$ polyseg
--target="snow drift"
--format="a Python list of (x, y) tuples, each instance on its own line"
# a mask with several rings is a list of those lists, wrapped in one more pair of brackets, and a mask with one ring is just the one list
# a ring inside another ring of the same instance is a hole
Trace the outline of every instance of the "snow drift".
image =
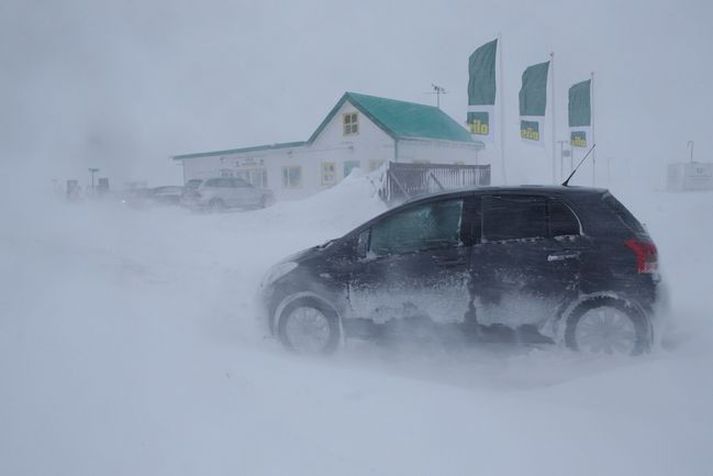
[(66, 204), (48, 200), (25, 202), (21, 208), (5, 200), (0, 238), (0, 474), (122, 475), (229, 474), (708, 474), (712, 467), (713, 415), (711, 283), (713, 211), (711, 194), (616, 193), (648, 226), (659, 247), (664, 272), (671, 288), (675, 327), (662, 349), (638, 359), (593, 359), (557, 349), (487, 347), (442, 353), (425, 350), (395, 353), (367, 347), (350, 347), (330, 361), (294, 358), (257, 332), (253, 319), (253, 295), (265, 269), (285, 255), (342, 234), (384, 209), (367, 177), (352, 176), (333, 189), (299, 202), (281, 203), (262, 211), (210, 215), (160, 208), (137, 211), (106, 203)]

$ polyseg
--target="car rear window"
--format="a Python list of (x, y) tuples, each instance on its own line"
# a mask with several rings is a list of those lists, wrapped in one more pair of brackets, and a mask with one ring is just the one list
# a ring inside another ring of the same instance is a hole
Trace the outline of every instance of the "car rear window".
[(560, 200), (552, 199), (549, 203), (550, 236), (554, 237), (561, 236), (580, 235), (580, 227), (579, 220), (568, 206)]
[(627, 208), (612, 195), (609, 193), (603, 194), (602, 200), (605, 204), (629, 230), (639, 233), (645, 233), (645, 229), (641, 223), (635, 218)]

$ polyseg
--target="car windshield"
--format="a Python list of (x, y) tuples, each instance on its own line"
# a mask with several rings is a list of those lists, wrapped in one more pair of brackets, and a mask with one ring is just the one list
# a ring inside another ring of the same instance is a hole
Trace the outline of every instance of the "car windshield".
[(193, 179), (188, 181), (185, 185), (186, 190), (193, 190), (198, 188), (203, 181), (197, 179)]

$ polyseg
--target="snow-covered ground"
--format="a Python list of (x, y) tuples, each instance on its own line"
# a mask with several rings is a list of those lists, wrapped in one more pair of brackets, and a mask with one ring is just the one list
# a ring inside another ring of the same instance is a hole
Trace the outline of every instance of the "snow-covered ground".
[(0, 230), (0, 475), (153, 475), (294, 474), (661, 475), (711, 475), (713, 466), (713, 194), (613, 191), (647, 224), (659, 247), (662, 267), (671, 290), (674, 326), (662, 349), (636, 359), (595, 359), (556, 349), (492, 347), (454, 351), (409, 349), (398, 351), (355, 345), (328, 360), (296, 358), (261, 336), (254, 320), (253, 298), (261, 276), (272, 263), (290, 253), (340, 234), (384, 209), (367, 178), (354, 178), (306, 201), (283, 203), (262, 211), (209, 215), (164, 208), (134, 210), (107, 203), (68, 204), (50, 200), (4, 202)]

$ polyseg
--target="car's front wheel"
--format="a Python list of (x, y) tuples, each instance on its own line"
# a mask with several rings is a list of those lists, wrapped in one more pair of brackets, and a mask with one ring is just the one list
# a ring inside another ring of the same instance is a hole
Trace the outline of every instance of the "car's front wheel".
[(632, 305), (612, 297), (598, 297), (579, 304), (568, 317), (565, 330), (565, 344), (571, 349), (587, 353), (600, 354), (637, 355), (648, 351), (650, 347), (650, 341), (648, 321), (646, 315)]
[(336, 312), (328, 305), (315, 298), (307, 297), (292, 302), (285, 307), (280, 316), (278, 324), (278, 335), (281, 342), (286, 348), (301, 354), (331, 354), (337, 349), (340, 338), (339, 318)]
[(211, 199), (209, 203), (209, 207), (210, 211), (214, 212), (220, 212), (225, 210), (226, 208), (225, 202), (221, 199), (216, 198), (212, 199)]

